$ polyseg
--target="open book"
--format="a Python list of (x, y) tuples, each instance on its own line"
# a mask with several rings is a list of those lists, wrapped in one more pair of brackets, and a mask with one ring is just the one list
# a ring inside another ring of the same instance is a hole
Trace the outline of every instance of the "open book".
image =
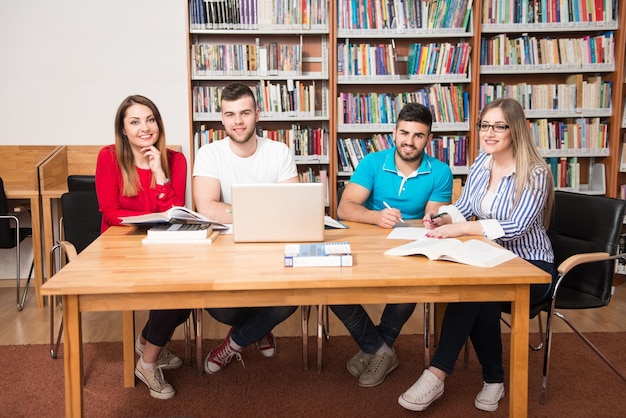
[(456, 262), (479, 267), (492, 267), (503, 263), (516, 257), (514, 253), (502, 248), (496, 247), (480, 240), (473, 239), (466, 241), (462, 241), (453, 238), (425, 240), (411, 242), (388, 250), (383, 254), (396, 256), (419, 255), (424, 255), (433, 260), (444, 260)]
[(122, 224), (143, 225), (162, 223), (174, 223), (211, 224), (214, 230), (222, 230), (228, 228), (224, 225), (207, 218), (200, 214), (185, 207), (179, 206), (175, 206), (164, 212), (124, 217), (120, 218)]

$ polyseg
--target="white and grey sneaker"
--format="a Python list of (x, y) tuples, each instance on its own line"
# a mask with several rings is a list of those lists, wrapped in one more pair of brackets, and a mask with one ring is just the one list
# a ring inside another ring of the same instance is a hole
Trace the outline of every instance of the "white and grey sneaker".
[(444, 382), (436, 377), (433, 373), (426, 369), (418, 380), (404, 393), (398, 398), (398, 403), (403, 407), (412, 411), (423, 411), (433, 402), (442, 396), (444, 392)]
[[(172, 353), (163, 346), (156, 361), (157, 366), (159, 366), (163, 369), (176, 369), (182, 366), (183, 362), (180, 358)], [(138, 336), (136, 340), (135, 347), (135, 352), (142, 357), (145, 345), (140, 342), (140, 337)]]
[(475, 398), (475, 406), (477, 409), (489, 412), (497, 411), (499, 401), (504, 398), (505, 392), (504, 383), (487, 383), (485, 382), (481, 391)]

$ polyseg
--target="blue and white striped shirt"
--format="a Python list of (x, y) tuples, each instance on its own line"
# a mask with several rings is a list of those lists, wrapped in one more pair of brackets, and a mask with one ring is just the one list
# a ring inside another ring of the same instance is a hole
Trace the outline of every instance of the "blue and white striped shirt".
[(515, 172), (503, 177), (498, 185), (495, 195), (488, 212), (483, 209), (482, 202), (486, 195), (491, 173), (492, 157), (486, 153), (481, 153), (470, 167), (467, 180), (460, 197), (454, 205), (467, 221), (475, 215), (483, 226), (486, 236), (522, 258), (529, 260), (540, 260), (553, 263), (553, 251), (544, 224), (544, 208), (549, 187), (549, 182), (553, 181), (547, 169), (537, 165), (531, 172), (529, 184), (525, 187), (515, 208), (516, 176)]

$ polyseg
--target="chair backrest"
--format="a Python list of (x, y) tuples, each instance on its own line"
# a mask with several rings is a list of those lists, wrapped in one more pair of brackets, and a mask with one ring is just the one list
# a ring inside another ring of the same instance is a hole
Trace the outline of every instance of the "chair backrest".
[[(556, 191), (554, 210), (548, 233), (554, 250), (556, 267), (571, 255), (582, 253), (593, 252), (606, 252), (612, 255), (617, 253), (620, 234), (626, 209), (625, 201), (601, 196), (594, 196), (560, 191)], [(568, 273), (559, 292), (569, 289), (575, 292), (583, 293), (598, 300), (598, 306), (606, 306), (610, 300), (615, 264), (614, 260), (580, 265)]]
[(100, 235), (101, 219), (97, 197), (95, 191), (77, 191), (63, 194), (61, 198), (61, 207), (63, 215), (63, 224), (64, 240), (71, 242), (79, 253), (83, 250)]
[[(11, 225), (9, 219), (0, 219), (0, 248), (11, 248), (15, 246), (15, 240), (11, 231)], [(0, 215), (7, 215), (9, 212), (8, 207), (8, 203), (6, 195), (2, 178), (0, 178)]]
[(69, 175), (67, 179), (67, 183), (69, 192), (82, 191), (95, 191), (95, 175), (78, 175)]

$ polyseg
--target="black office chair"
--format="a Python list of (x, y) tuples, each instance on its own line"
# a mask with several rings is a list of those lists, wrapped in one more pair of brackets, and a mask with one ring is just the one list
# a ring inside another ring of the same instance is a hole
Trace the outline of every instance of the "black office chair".
[[(614, 371), (626, 382), (626, 376), (615, 367), (586, 336), (581, 333), (558, 309), (591, 309), (607, 306), (611, 299), (616, 259), (626, 259), (626, 254), (618, 254), (618, 245), (626, 209), (626, 201), (600, 196), (593, 196), (557, 191), (555, 195), (555, 211), (548, 232), (555, 255), (555, 263), (558, 267), (559, 276), (550, 298), (541, 308), (548, 313), (546, 332), (543, 374), (541, 389), (541, 402), (546, 404), (548, 391), (548, 375), (551, 357), (552, 323), (553, 316), (559, 317)], [(530, 309), (535, 311), (539, 306), (534, 306)]]
[[(29, 288), (30, 282), (34, 267), (34, 259), (31, 265), (30, 272), (23, 292), (21, 292), (21, 254), (20, 249), (22, 241), (28, 236), (32, 236), (32, 229), (20, 227), (19, 219), (17, 215), (22, 209), (9, 211), (8, 199), (7, 199), (2, 178), (0, 178), (0, 248), (5, 249), (15, 248), (16, 252), (15, 260), (16, 264), (17, 310), (22, 312)], [(11, 220), (14, 224), (14, 227), (11, 226)]]
[[(72, 258), (83, 250), (100, 235), (101, 223), (101, 215), (95, 190), (91, 191), (74, 191), (63, 194), (61, 198), (61, 208), (63, 216), (61, 223), (62, 240), (52, 248), (51, 260), (55, 261), (55, 253), (59, 250), (66, 254), (67, 259), (71, 262)], [(55, 304), (50, 300), (50, 353), (52, 358), (56, 358), (63, 329), (63, 322), (61, 322), (55, 342), (55, 329), (54, 316)], [(57, 266), (57, 270), (61, 267)]]
[(95, 175), (69, 175), (67, 179), (68, 190), (69, 192), (82, 191), (91, 191), (95, 192)]

